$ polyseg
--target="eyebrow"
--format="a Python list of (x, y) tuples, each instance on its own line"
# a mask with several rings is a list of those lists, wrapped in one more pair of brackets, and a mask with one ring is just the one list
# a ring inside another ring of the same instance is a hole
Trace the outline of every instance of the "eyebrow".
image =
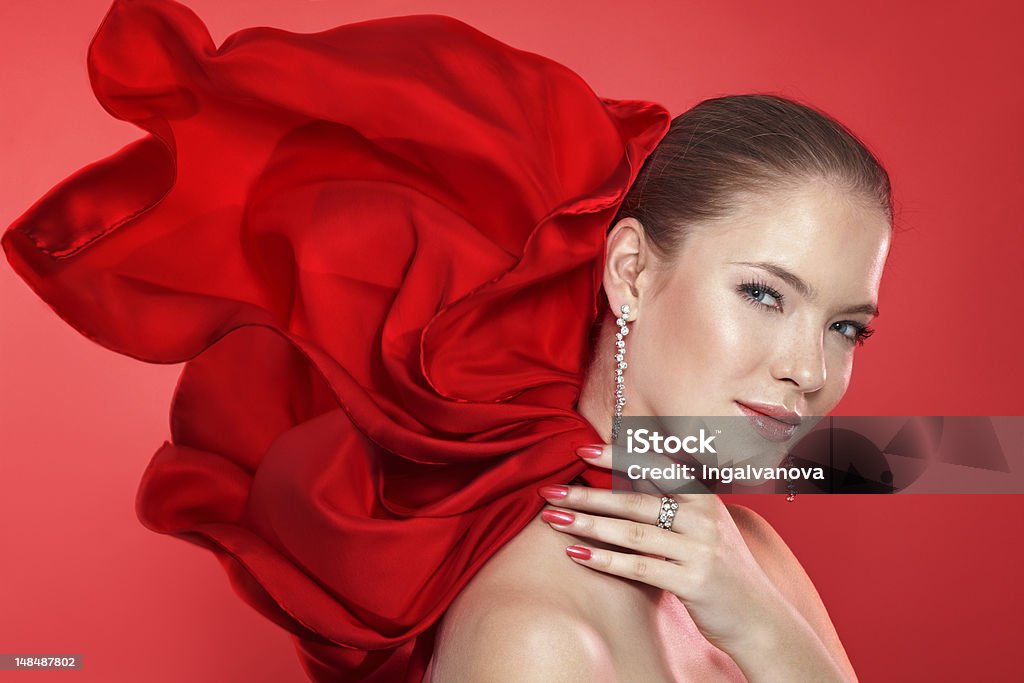
[[(814, 288), (798, 276), (781, 266), (771, 262), (730, 262), (734, 265), (743, 265), (758, 268), (771, 273), (791, 286), (806, 298), (812, 300), (818, 296)], [(876, 317), (880, 315), (877, 305), (871, 303), (867, 303), (846, 308), (837, 313), (842, 314), (865, 313)]]

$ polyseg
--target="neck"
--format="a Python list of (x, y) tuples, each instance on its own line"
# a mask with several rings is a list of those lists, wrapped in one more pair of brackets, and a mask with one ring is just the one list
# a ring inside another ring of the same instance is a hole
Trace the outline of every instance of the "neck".
[(609, 444), (611, 440), (611, 431), (614, 408), (614, 347), (614, 337), (615, 329), (614, 322), (606, 310), (602, 318), (599, 331), (597, 344), (593, 357), (585, 375), (576, 411), (591, 423), (595, 430)]

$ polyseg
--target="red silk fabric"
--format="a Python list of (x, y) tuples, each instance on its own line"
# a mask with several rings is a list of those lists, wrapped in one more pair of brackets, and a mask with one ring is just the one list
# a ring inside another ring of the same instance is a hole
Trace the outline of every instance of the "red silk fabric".
[(292, 634), (311, 680), (420, 681), (431, 654), (435, 622), (478, 569), (544, 507), (537, 486), (574, 480), (609, 487), (607, 474), (588, 469), (571, 449), (602, 438), (575, 410), (588, 353), (588, 335), (603, 300), (600, 287), (606, 229), (641, 165), (667, 130), (670, 115), (657, 103), (601, 99), (572, 71), (546, 58), (511, 48), (450, 17), (422, 15), (368, 21), (302, 35), (264, 27), (238, 31), (217, 48), (199, 17), (177, 2), (116, 0), (89, 47), (88, 68), (95, 94), (110, 114), (145, 129), (146, 136), (60, 182), (6, 230), (1, 244), (13, 268), (54, 311), (82, 334), (116, 352), (154, 363), (186, 362), (171, 407), (172, 441), (161, 445), (142, 477), (137, 499), (138, 518), (151, 530), (177, 536), (217, 553), (240, 597)]

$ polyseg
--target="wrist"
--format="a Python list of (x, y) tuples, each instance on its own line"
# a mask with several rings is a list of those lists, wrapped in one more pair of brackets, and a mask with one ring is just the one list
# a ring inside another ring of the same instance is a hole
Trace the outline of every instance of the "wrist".
[(750, 683), (784, 681), (833, 682), (845, 683), (848, 678), (806, 621), (788, 602), (782, 609), (751, 620), (741, 636), (733, 642), (722, 648), (736, 663)]
[(786, 634), (799, 629), (800, 622), (806, 622), (796, 609), (776, 590), (769, 589), (763, 593), (760, 601), (746, 612), (741, 629), (736, 630), (733, 637), (717, 646), (734, 658), (745, 654), (764, 655), (785, 647)]
[(757, 659), (761, 660), (785, 648), (786, 644), (785, 634), (794, 630), (797, 625), (793, 623), (798, 615), (788, 614), (784, 611), (780, 614), (752, 617), (746, 621), (743, 631), (734, 639), (725, 645), (722, 649), (735, 659), (740, 658)]

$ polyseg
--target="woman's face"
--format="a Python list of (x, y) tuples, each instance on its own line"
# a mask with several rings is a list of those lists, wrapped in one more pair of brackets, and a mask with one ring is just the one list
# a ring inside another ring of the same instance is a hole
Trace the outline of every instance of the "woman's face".
[(627, 341), (627, 413), (635, 415), (724, 416), (745, 414), (737, 404), (763, 404), (801, 415), (827, 415), (845, 394), (850, 380), (859, 331), (871, 322), (890, 241), (890, 226), (883, 212), (826, 183), (807, 184), (797, 191), (780, 191), (746, 201), (729, 220), (695, 228), (670, 264), (659, 266), (651, 259), (636, 279), (635, 317)]

